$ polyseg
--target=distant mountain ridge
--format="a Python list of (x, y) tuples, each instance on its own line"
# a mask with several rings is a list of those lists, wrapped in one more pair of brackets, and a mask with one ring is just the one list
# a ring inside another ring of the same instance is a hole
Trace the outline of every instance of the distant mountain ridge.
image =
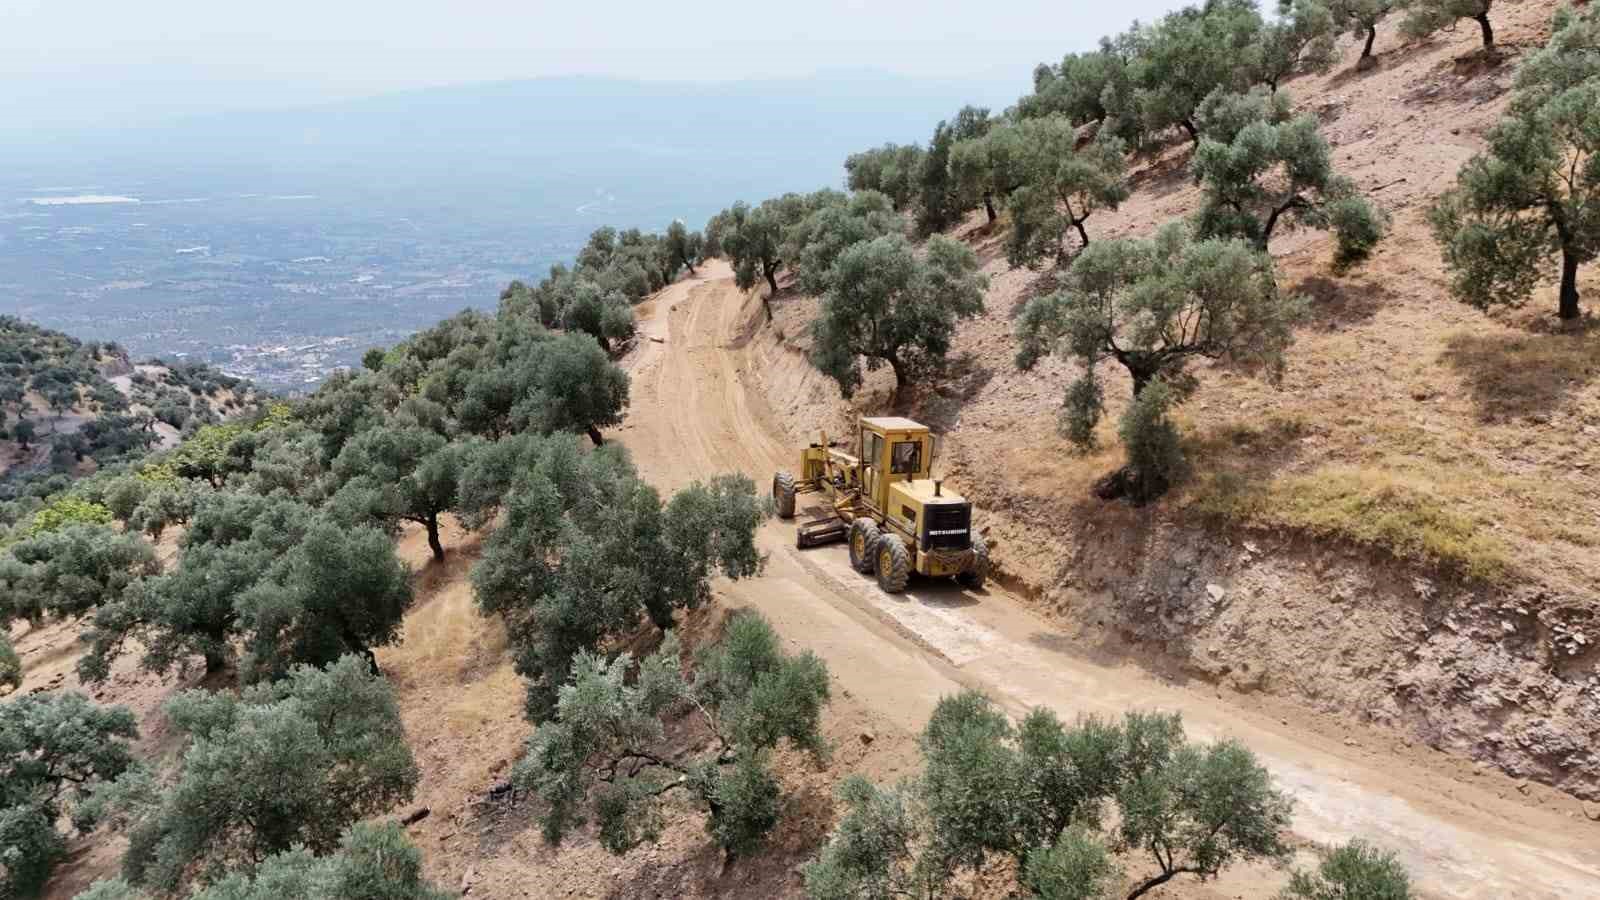
[(749, 191), (770, 183), (774, 192), (838, 182), (842, 157), (866, 145), (923, 139), (935, 123), (966, 102), (989, 100), (997, 108), (1016, 96), (1019, 84), (907, 77), (881, 71), (852, 69), (821, 72), (816, 77), (717, 82), (645, 81), (587, 76), (489, 82), (413, 90), (315, 106), (186, 117), (163, 125), (61, 137), (30, 146), (14, 142), (0, 156), (28, 162), (34, 171), (122, 170), (178, 161), (202, 171), (258, 172), (279, 176), (437, 177), (470, 180), (506, 178), (535, 163), (562, 177), (631, 176), (638, 161), (678, 164), (701, 176), (731, 181), (725, 189), (713, 182), (704, 193), (728, 202), (727, 190)]

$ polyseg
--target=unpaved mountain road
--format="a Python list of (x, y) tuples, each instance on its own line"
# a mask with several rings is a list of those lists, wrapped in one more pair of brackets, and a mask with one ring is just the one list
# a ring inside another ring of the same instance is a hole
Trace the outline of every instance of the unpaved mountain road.
[[(1600, 897), (1600, 827), (1559, 812), (1501, 799), (1493, 791), (1408, 759), (1359, 752), (1204, 693), (1164, 683), (1136, 666), (1107, 665), (1076, 654), (1070, 640), (997, 586), (975, 595), (944, 584), (916, 581), (904, 595), (889, 596), (849, 568), (842, 546), (795, 550), (792, 523), (773, 521), (758, 536), (770, 562), (762, 578), (722, 584), (724, 595), (764, 612), (784, 636), (816, 651), (855, 698), (910, 734), (919, 731), (939, 697), (970, 685), (986, 690), (1015, 715), (1040, 704), (1069, 719), (1082, 712), (1113, 716), (1133, 707), (1178, 710), (1195, 737), (1236, 737), (1255, 750), (1296, 800), (1294, 828), (1305, 839), (1327, 843), (1362, 836), (1397, 851), (1426, 896), (1484, 899)], [(640, 325), (645, 336), (627, 362), (633, 377), (631, 410), (616, 439), (630, 449), (642, 474), (666, 492), (721, 472), (743, 471), (765, 490), (775, 469), (792, 467), (796, 452), (780, 438), (761, 395), (746, 388), (743, 373), (753, 363), (743, 347), (760, 320), (760, 306), (737, 291), (725, 265), (713, 263), (659, 295)], [(1229, 891), (1227, 875), (1215, 887)]]

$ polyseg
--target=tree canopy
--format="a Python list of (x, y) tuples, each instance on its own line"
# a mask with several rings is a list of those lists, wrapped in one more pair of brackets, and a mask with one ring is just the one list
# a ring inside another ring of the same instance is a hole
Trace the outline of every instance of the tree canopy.
[(985, 279), (979, 274), (975, 254), (963, 244), (938, 234), (930, 239), (920, 255), (904, 236), (893, 234), (849, 246), (835, 261), (820, 316), (813, 323), (813, 364), (838, 383), (845, 396), (850, 396), (863, 380), (861, 357), (868, 372), (888, 364), (895, 374), (897, 390), (910, 380), (940, 367), (949, 348), (956, 320), (976, 315), (982, 308)]
[(696, 607), (709, 597), (709, 578), (719, 572), (735, 579), (757, 573), (764, 561), (754, 545), (754, 532), (768, 510), (746, 477), (725, 476), (681, 490), (664, 505), (655, 489), (641, 481), (622, 450), (610, 447), (583, 454), (572, 441), (554, 437), (526, 445), (504, 498), (504, 521), (485, 542), (483, 558), (471, 574), (478, 602), (484, 611), (505, 616), (517, 651), (516, 669), (529, 679), (528, 714), (536, 722), (547, 717), (579, 651), (597, 652), (606, 638), (628, 632), (646, 617), (658, 628), (671, 628), (675, 610)]
[(1254, 74), (1249, 68), (1264, 23), (1252, 0), (1211, 0), (1202, 6), (1189, 6), (1168, 14), (1140, 33), (1137, 50), (1129, 62), (1130, 78), (1135, 86), (1133, 101), (1145, 132), (1153, 134), (1179, 127), (1198, 146), (1201, 136), (1194, 116), (1205, 98), (1214, 92), (1233, 92), (1247, 90)]
[(1012, 212), (1012, 227), (1007, 246), (1008, 261), (1014, 266), (1036, 266), (1046, 261), (1066, 262), (1068, 235), (1075, 231), (1081, 247), (1089, 244), (1089, 235), (1083, 224), (1098, 208), (1116, 209), (1129, 195), (1125, 164), (1126, 148), (1119, 138), (1107, 135), (1079, 146), (1077, 130), (1064, 116), (1023, 120), (1015, 125), (1016, 137), (1004, 159), (1013, 166), (1018, 182), (1006, 201)]
[(907, 225), (886, 196), (875, 191), (865, 190), (851, 194), (831, 196), (819, 203), (814, 210), (785, 230), (782, 254), (796, 274), (796, 282), (803, 292), (818, 296), (825, 294), (830, 287), (834, 264), (842, 253), (852, 245), (890, 234), (903, 234)]
[(356, 657), (346, 657), (324, 669), (297, 666), (281, 681), (248, 688), (238, 695), (188, 690), (167, 703), (167, 714), (177, 730), (191, 739), (173, 782), (166, 787), (146, 771), (131, 772), (109, 790), (102, 802), (106, 812), (130, 833), (122, 872), (128, 882), (169, 894), (193, 877), (202, 885), (222, 881), (229, 873), (250, 878), (267, 858), (299, 848), (321, 856), (338, 852), (347, 827), (410, 798), (419, 774), (406, 742), (392, 688)]
[(0, 703), (0, 897), (15, 898), (34, 896), (66, 851), (66, 840), (57, 827), (68, 822), (76, 831), (88, 831), (95, 823), (91, 801), (92, 792), (127, 771), (134, 764), (130, 743), (138, 736), (134, 716), (124, 707), (100, 707), (78, 693), (28, 694)]
[(1279, 894), (1279, 900), (1402, 900), (1412, 900), (1409, 875), (1393, 853), (1356, 839), (1346, 844), (1325, 850), (1315, 871), (1296, 870), (1291, 876), (1290, 884)]
[(1234, 863), (1253, 859), (1282, 860), (1288, 853), (1279, 833), (1288, 825), (1290, 804), (1258, 761), (1238, 743), (1195, 744), (1187, 740), (1177, 716), (1130, 713), (1119, 723), (1084, 717), (1069, 727), (1047, 710), (1035, 709), (1015, 726), (986, 697), (971, 691), (941, 699), (921, 736), (923, 774), (891, 788), (879, 788), (858, 777), (846, 780), (839, 792), (847, 811), (817, 859), (802, 870), (808, 896), (820, 900), (943, 897), (957, 873), (978, 871), (994, 857), (1014, 859), (1024, 885), (1044, 899), (1077, 900), (1106, 897), (1126, 879), (1111, 857), (1112, 849), (1127, 851), (1130, 862), (1147, 861), (1132, 879), (1131, 900), (1183, 873), (1209, 878)]
[(1278, 228), (1300, 226), (1331, 229), (1336, 239), (1335, 267), (1344, 268), (1366, 259), (1386, 231), (1387, 220), (1356, 188), (1351, 180), (1334, 172), (1331, 151), (1313, 115), (1288, 118), (1286, 106), (1258, 92), (1246, 95), (1213, 95), (1196, 116), (1210, 125), (1201, 139), (1191, 167), (1204, 192), (1203, 204), (1195, 216), (1196, 230), (1201, 237), (1240, 237), (1254, 242), (1263, 252)]
[(875, 191), (889, 197), (896, 211), (907, 209), (917, 195), (916, 188), (926, 152), (918, 145), (898, 145), (891, 144), (850, 155), (845, 161), (848, 188), (853, 191)]
[(1401, 31), (1411, 38), (1425, 38), (1453, 25), (1460, 20), (1467, 19), (1474, 21), (1479, 25), (1483, 49), (1493, 51), (1495, 47), (1495, 35), (1489, 16), (1493, 0), (1406, 0), (1402, 7), (1406, 13), (1401, 22)]
[[(1067, 389), (1062, 422), (1064, 432), (1079, 445), (1090, 445), (1105, 405), (1098, 364), (1111, 359), (1128, 371), (1136, 399), (1159, 379), (1168, 387), (1162, 396), (1181, 401), (1195, 386), (1186, 366), (1196, 358), (1225, 359), (1261, 366), (1275, 380), (1281, 373), (1293, 326), (1304, 314), (1304, 299), (1282, 294), (1277, 287), (1270, 258), (1238, 239), (1193, 240), (1184, 224), (1171, 224), (1149, 239), (1120, 239), (1092, 244), (1073, 263), (1063, 290), (1030, 300), (1019, 319), (1017, 365), (1026, 371), (1051, 352), (1077, 363), (1081, 372)], [(1144, 473), (1149, 477), (1132, 492), (1147, 497), (1164, 490), (1167, 473)], [(1148, 418), (1153, 411), (1146, 407), (1138, 413)]]
[[(633, 677), (633, 659), (627, 653), (608, 661), (585, 650), (576, 655), (568, 683), (561, 688), (553, 717), (529, 737), (527, 754), (514, 771), (513, 781), (539, 796), (545, 837), (553, 843), (592, 815), (597, 819), (601, 843), (618, 855), (660, 834), (660, 798), (678, 789), (695, 798), (709, 814), (707, 829), (731, 857), (748, 853), (778, 821), (779, 787), (768, 766), (768, 753), (782, 741), (819, 756), (824, 752), (818, 719), (829, 697), (827, 668), (812, 654), (785, 655), (771, 626), (752, 612), (731, 617), (722, 640), (700, 656), (694, 678), (687, 677), (677, 636), (670, 633), (659, 650), (641, 660)], [(663, 716), (691, 709), (711, 733), (716, 746), (687, 760), (664, 751)]]
[(1533, 291), (1550, 261), (1559, 256), (1558, 316), (1567, 321), (1580, 316), (1577, 270), (1600, 254), (1600, 15), (1593, 7), (1582, 13), (1563, 7), (1555, 16), (1551, 38), (1544, 48), (1528, 57), (1518, 69), (1510, 108), (1488, 136), (1488, 148), (1468, 161), (1458, 173), (1455, 186), (1437, 200), (1428, 214), (1457, 297), (1479, 308), (1521, 304)]

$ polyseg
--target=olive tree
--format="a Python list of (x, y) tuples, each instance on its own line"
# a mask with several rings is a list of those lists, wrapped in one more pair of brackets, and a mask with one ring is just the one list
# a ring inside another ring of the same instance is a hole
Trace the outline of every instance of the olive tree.
[(1078, 53), (1068, 53), (1057, 66), (1041, 65), (1035, 69), (1033, 78), (1034, 92), (1019, 99), (1015, 112), (1016, 118), (1033, 118), (1064, 114), (1073, 124), (1102, 123), (1111, 116), (1116, 97), (1129, 91), (1126, 54), (1114, 38), (1103, 37), (1097, 50)]
[(0, 898), (34, 897), (66, 850), (66, 840), (58, 829), (63, 823), (82, 833), (96, 824), (90, 801), (93, 791), (124, 773), (134, 763), (130, 744), (138, 735), (133, 714), (123, 707), (100, 707), (78, 693), (35, 693), (0, 702)]
[(511, 631), (518, 672), (528, 678), (528, 715), (541, 722), (554, 707), (557, 690), (567, 679), (579, 651), (597, 652), (607, 638), (634, 630), (646, 617), (658, 628), (671, 628), (676, 610), (696, 607), (709, 598), (711, 577), (719, 572), (735, 579), (757, 573), (764, 562), (754, 545), (754, 532), (768, 512), (750, 480), (741, 476), (725, 476), (681, 490), (665, 505), (654, 488), (640, 480), (623, 451), (609, 447), (583, 454), (572, 440), (553, 436), (530, 444), (518, 454), (520, 469), (503, 497), (504, 522), (486, 540), (483, 558), (471, 575), (478, 603), (485, 612), (503, 615)]
[(569, 432), (586, 434), (596, 447), (604, 443), (600, 428), (619, 424), (630, 399), (628, 374), (617, 366), (591, 341), (565, 336), (546, 343), (532, 362), (530, 389), (521, 395), (513, 409), (513, 419), (541, 433)]
[(1116, 209), (1130, 194), (1126, 178), (1126, 147), (1120, 139), (1106, 134), (1079, 148), (1077, 130), (1064, 116), (1024, 120), (1016, 124), (1016, 168), (1021, 182), (1006, 200), (1012, 212), (1012, 230), (1007, 243), (1008, 261), (1014, 266), (1037, 266), (1047, 261), (1066, 262), (1068, 234), (1075, 231), (1083, 248), (1091, 242), (1084, 223), (1098, 208)]
[(1194, 116), (1203, 100), (1214, 91), (1240, 91), (1247, 88), (1254, 75), (1249, 68), (1263, 23), (1253, 0), (1213, 0), (1201, 6), (1187, 6), (1165, 16), (1154, 25), (1142, 31), (1138, 48), (1130, 62), (1130, 78), (1135, 86), (1134, 101), (1145, 131), (1153, 133), (1179, 127), (1197, 147), (1201, 136)]
[(111, 662), (135, 640), (144, 649), (140, 667), (160, 674), (196, 655), (203, 657), (207, 674), (219, 672), (232, 660), (235, 640), (240, 634), (240, 611), (235, 602), (255, 585), (302, 540), (314, 514), (308, 506), (288, 498), (267, 498), (233, 491), (206, 492), (181, 540), (178, 560), (164, 572), (132, 582), (115, 601), (99, 607), (85, 636), (92, 646), (78, 664), (80, 677), (92, 684), (109, 677)]
[(714, 226), (720, 248), (733, 266), (736, 284), (742, 290), (749, 290), (761, 279), (765, 279), (770, 291), (764, 302), (769, 318), (771, 314), (770, 299), (778, 294), (777, 273), (782, 264), (781, 250), (786, 222), (770, 200), (755, 209), (741, 201), (719, 214), (715, 219)]
[(1396, 6), (1395, 0), (1328, 0), (1327, 7), (1332, 16), (1333, 27), (1339, 34), (1348, 34), (1363, 41), (1362, 53), (1358, 61), (1358, 67), (1370, 64), (1373, 59), (1373, 47), (1376, 37), (1376, 27)]
[(116, 823), (128, 829), (130, 842), (123, 861), (123, 875), (130, 883), (170, 894), (192, 877), (203, 884), (218, 881), (231, 872), (250, 876), (267, 857), (301, 847), (318, 856), (338, 852), (346, 828), (410, 798), (420, 775), (408, 746), (392, 688), (356, 657), (346, 657), (324, 669), (296, 666), (283, 681), (248, 688), (239, 694), (186, 691), (168, 702), (166, 711), (174, 727), (191, 741), (169, 786), (144, 773), (131, 774), (114, 785), (103, 802)]
[(1544, 48), (1528, 57), (1517, 73), (1510, 108), (1489, 135), (1487, 150), (1469, 160), (1458, 173), (1456, 185), (1434, 204), (1428, 216), (1451, 277), (1450, 289), (1459, 298), (1479, 308), (1523, 303), (1540, 280), (1541, 268), (1560, 255), (1558, 316), (1564, 321), (1579, 318), (1578, 269), (1600, 253), (1600, 13), (1591, 8), (1581, 14), (1566, 7), (1556, 13), (1552, 36)]
[(925, 151), (918, 145), (898, 145), (892, 144), (850, 155), (843, 164), (847, 174), (847, 186), (853, 191), (871, 190), (879, 192), (890, 198), (896, 210), (903, 210), (909, 207), (916, 196), (917, 179), (922, 170)]
[(0, 628), (18, 618), (38, 623), (47, 616), (66, 617), (82, 615), (102, 605), (115, 601), (130, 584), (141, 577), (155, 574), (158, 566), (152, 546), (137, 535), (123, 533), (103, 524), (73, 524), (54, 530), (41, 532), (20, 541), (0, 553), (0, 584), (5, 596), (0, 601)]
[(1177, 715), (1130, 713), (1117, 723), (1087, 717), (1068, 727), (1046, 710), (1035, 709), (1016, 727), (986, 697), (970, 692), (941, 700), (919, 740), (925, 763), (921, 776), (889, 790), (857, 778), (846, 781), (839, 793), (848, 810), (816, 860), (802, 870), (807, 894), (816, 900), (946, 897), (952, 877), (985, 868), (993, 857), (1013, 861), (1020, 882), (1036, 895), (1051, 900), (1106, 898), (1125, 881), (1110, 852), (1153, 853), (1157, 871), (1134, 878), (1132, 899), (1184, 872), (1209, 877), (1240, 860), (1280, 860), (1286, 852), (1279, 834), (1287, 825), (1289, 804), (1254, 757), (1235, 743), (1195, 744), (1187, 741)]
[[(193, 894), (189, 900), (361, 900), (443, 900), (450, 896), (423, 878), (421, 854), (398, 823), (355, 823), (346, 830), (335, 853), (318, 856), (304, 846), (271, 855), (255, 866), (231, 874)], [(75, 900), (153, 900), (152, 896), (121, 878), (97, 881), (90, 889), (76, 896)]]
[(925, 235), (944, 230), (957, 221), (973, 205), (968, 203), (951, 168), (952, 150), (959, 142), (982, 137), (992, 125), (988, 108), (965, 106), (952, 119), (939, 122), (930, 140), (927, 151), (921, 162), (917, 224), (919, 232)]
[(1492, 53), (1495, 49), (1495, 36), (1489, 17), (1493, 0), (1405, 0), (1400, 4), (1406, 13), (1401, 22), (1401, 30), (1406, 36), (1419, 39), (1428, 37), (1464, 19), (1475, 21), (1479, 25), (1483, 48)]
[(441, 562), (446, 554), (439, 536), (440, 516), (455, 507), (461, 470), (461, 448), (435, 432), (417, 426), (393, 425), (367, 430), (346, 444), (333, 466), (333, 475), (343, 483), (332, 500), (335, 506), (345, 505), (360, 516), (388, 524), (404, 520), (424, 526), (434, 559)]
[(938, 234), (929, 240), (920, 256), (904, 236), (893, 234), (850, 246), (836, 260), (829, 278), (831, 284), (818, 318), (811, 323), (814, 343), (812, 361), (822, 372), (835, 380), (848, 398), (862, 382), (861, 357), (868, 372), (887, 364), (894, 372), (897, 391), (913, 378), (935, 371), (943, 364), (958, 319), (969, 318), (982, 311), (985, 277), (978, 273), (977, 256), (963, 244)]
[(834, 262), (849, 246), (886, 235), (904, 233), (905, 223), (886, 196), (876, 191), (856, 191), (846, 199), (841, 195), (838, 202), (824, 203), (785, 230), (782, 254), (796, 273), (796, 283), (804, 293), (820, 296), (830, 288)]
[(674, 220), (668, 227), (665, 236), (665, 245), (668, 252), (694, 277), (696, 273), (694, 263), (699, 259), (703, 249), (703, 239), (700, 232), (689, 232), (681, 220)]
[[(1283, 295), (1277, 287), (1270, 258), (1238, 239), (1192, 240), (1186, 226), (1174, 222), (1149, 239), (1120, 239), (1092, 244), (1073, 262), (1064, 289), (1030, 301), (1019, 318), (1017, 366), (1026, 371), (1052, 352), (1079, 365), (1080, 373), (1067, 389), (1062, 418), (1063, 432), (1080, 446), (1093, 445), (1095, 428), (1105, 408), (1099, 365), (1108, 359), (1122, 366), (1130, 376), (1136, 401), (1157, 379), (1165, 383), (1164, 400), (1181, 401), (1196, 385), (1186, 368), (1194, 359), (1225, 359), (1262, 366), (1274, 382), (1282, 375), (1284, 352), (1292, 340), (1292, 327), (1305, 313), (1303, 298)], [(1147, 498), (1159, 493), (1170, 473), (1127, 471), (1121, 480), (1136, 497)], [(1161, 422), (1148, 406), (1131, 407), (1148, 421)]]
[(1279, 900), (1349, 900), (1354, 897), (1363, 900), (1409, 900), (1413, 897), (1408, 873), (1393, 852), (1387, 851), (1357, 839), (1346, 844), (1325, 850), (1316, 871), (1296, 870), (1291, 876), (1290, 883), (1279, 895)]
[(994, 125), (983, 137), (966, 139), (955, 144), (951, 149), (950, 168), (958, 190), (964, 197), (964, 205), (971, 207), (982, 205), (989, 223), (994, 223), (998, 217), (998, 208), (1004, 206), (1011, 193), (1023, 184), (1023, 167), (1022, 131), (1010, 122)]
[(1195, 215), (1196, 230), (1201, 237), (1238, 237), (1251, 241), (1264, 252), (1279, 228), (1308, 227), (1329, 229), (1335, 234), (1335, 267), (1345, 268), (1366, 259), (1387, 230), (1386, 218), (1359, 192), (1351, 180), (1333, 171), (1331, 150), (1313, 115), (1283, 118), (1284, 107), (1260, 93), (1241, 96), (1216, 96), (1202, 106), (1202, 113), (1227, 124), (1203, 136), (1191, 166), (1203, 190), (1202, 206)]
[(1251, 48), (1251, 81), (1265, 85), (1275, 93), (1283, 79), (1299, 73), (1326, 73), (1337, 61), (1336, 32), (1333, 13), (1322, 0), (1279, 0), (1277, 18), (1263, 25), (1256, 44)]
[[(621, 854), (642, 842), (657, 839), (662, 825), (659, 802), (675, 790), (694, 798), (708, 813), (707, 829), (731, 858), (747, 854), (777, 822), (781, 801), (777, 780), (768, 767), (768, 755), (781, 741), (821, 758), (825, 752), (819, 717), (829, 698), (828, 672), (822, 662), (808, 651), (795, 657), (782, 653), (772, 627), (754, 613), (731, 617), (722, 640), (699, 658), (694, 677), (686, 676), (678, 638), (670, 633), (659, 650), (640, 661), (634, 678), (632, 657), (625, 653), (610, 661), (585, 651), (576, 656), (569, 682), (561, 688), (554, 715), (529, 738), (527, 754), (513, 772), (513, 783), (536, 794), (542, 803), (541, 819), (546, 838), (554, 843), (592, 814), (598, 821), (600, 840), (610, 852)], [(664, 718), (689, 710), (710, 733), (713, 743), (705, 752), (685, 758), (664, 749)]]
[(1125, 782), (1117, 797), (1122, 842), (1131, 850), (1148, 854), (1156, 869), (1142, 880), (1128, 896), (1132, 900), (1184, 873), (1208, 879), (1235, 862), (1259, 859), (1282, 861), (1290, 853), (1280, 834), (1290, 823), (1291, 801), (1273, 787), (1270, 775), (1243, 744), (1229, 740), (1202, 747), (1186, 743), (1173, 747), (1161, 762)]
[(375, 674), (378, 670), (373, 648), (394, 643), (399, 638), (403, 617), (413, 600), (409, 569), (395, 555), (393, 543), (382, 530), (318, 519), (307, 528), (302, 539), (259, 580), (235, 600), (240, 630), (245, 634), (245, 651), (240, 674), (247, 680), (279, 678), (296, 663), (327, 664), (349, 653), (362, 657)]

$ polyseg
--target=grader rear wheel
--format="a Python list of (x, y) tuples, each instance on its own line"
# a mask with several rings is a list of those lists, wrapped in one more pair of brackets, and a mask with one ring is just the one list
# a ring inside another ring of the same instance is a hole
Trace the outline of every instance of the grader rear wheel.
[(794, 476), (787, 472), (779, 472), (774, 476), (772, 490), (773, 498), (778, 517), (782, 519), (790, 519), (794, 517), (796, 504), (796, 486)]
[(880, 537), (876, 522), (867, 518), (857, 518), (851, 524), (849, 535), (849, 554), (851, 566), (860, 573), (869, 575), (873, 573), (875, 560), (874, 552)]
[(909, 580), (910, 568), (910, 557), (905, 545), (899, 538), (893, 535), (884, 535), (879, 539), (876, 554), (877, 579), (881, 589), (888, 593), (899, 593), (905, 590)]

